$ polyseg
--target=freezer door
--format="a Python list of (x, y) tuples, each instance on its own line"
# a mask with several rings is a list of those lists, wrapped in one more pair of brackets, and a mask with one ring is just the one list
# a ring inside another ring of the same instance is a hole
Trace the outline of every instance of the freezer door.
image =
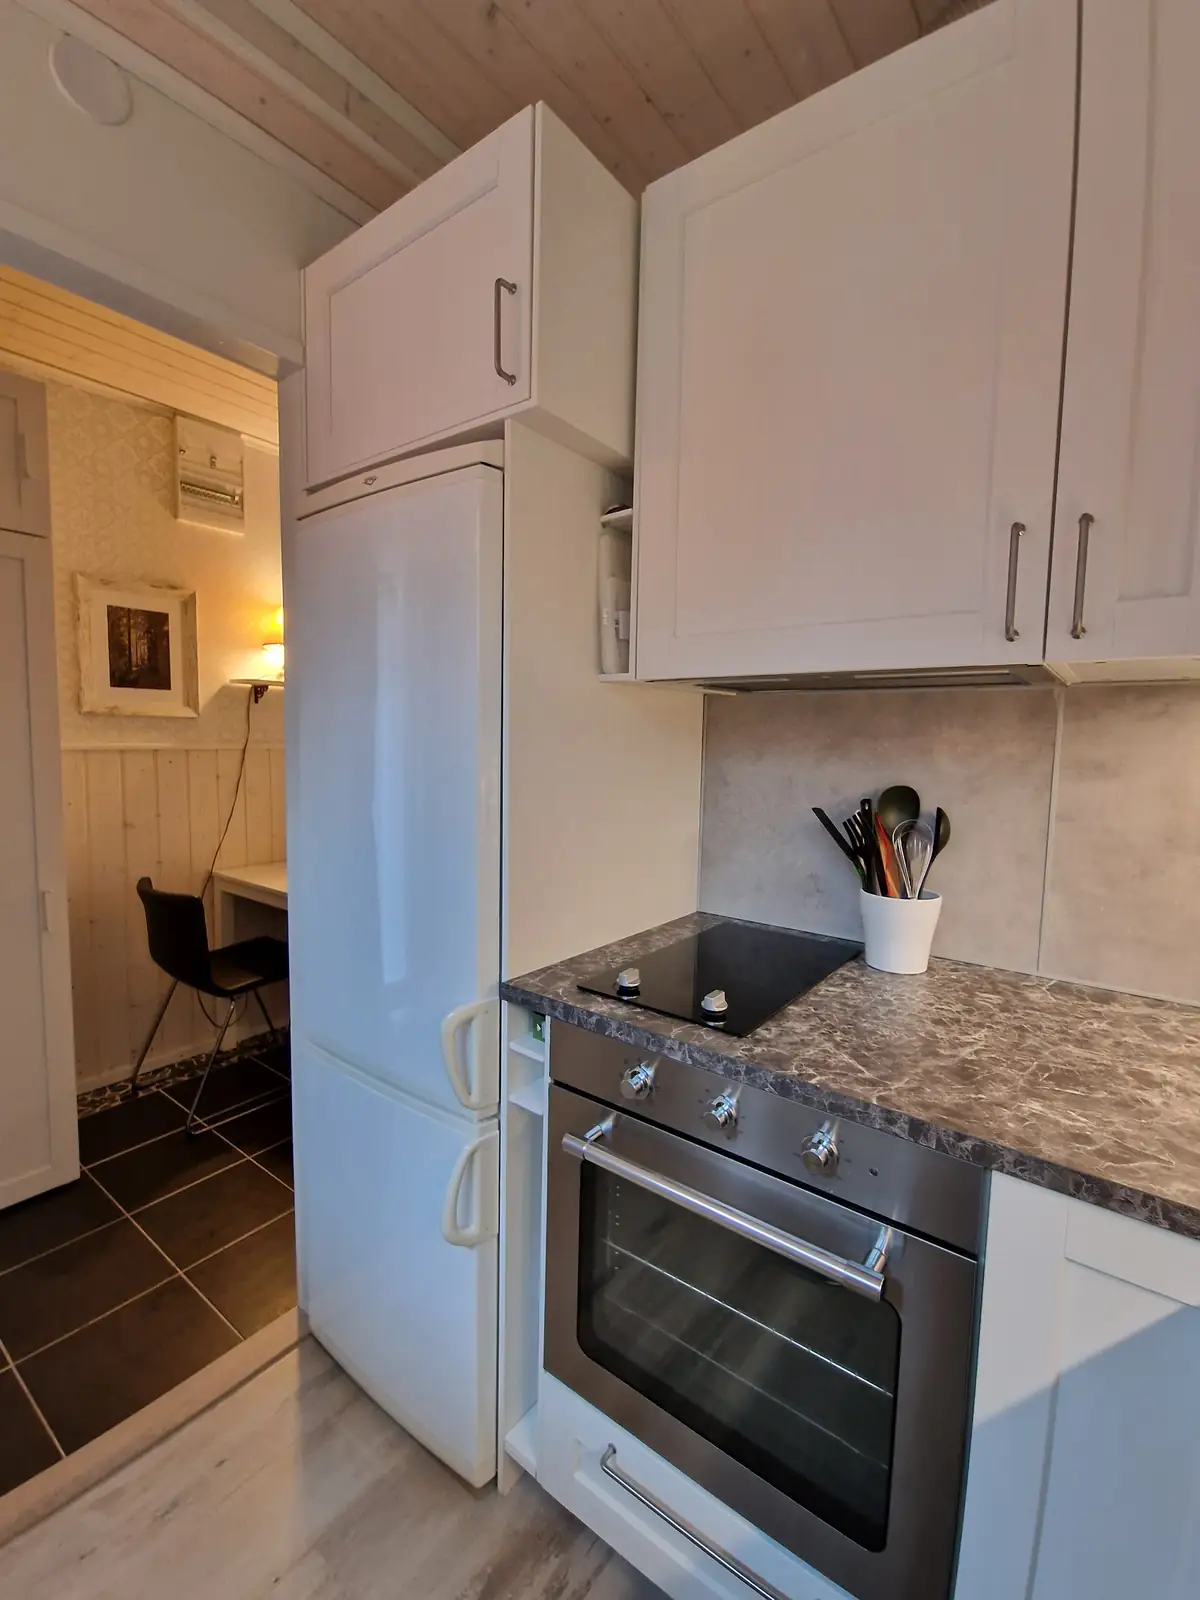
[(293, 1076), (296, 1128), (296, 1205), (302, 1300), (313, 1334), (384, 1410), (473, 1486), (488, 1482), (495, 1474), (497, 1315), (498, 1128), (494, 1120), (475, 1122), (426, 1109), (401, 1094), (369, 1082), (293, 1036)]
[(293, 1030), (343, 1061), (434, 1106), (484, 1117), (494, 1112), (498, 1094), (497, 1002), (493, 1000), (499, 973), (500, 779), (502, 632), (502, 474), (489, 466), (474, 466), (374, 494), (310, 517), (290, 530), (285, 550), (289, 778), (288, 859)]

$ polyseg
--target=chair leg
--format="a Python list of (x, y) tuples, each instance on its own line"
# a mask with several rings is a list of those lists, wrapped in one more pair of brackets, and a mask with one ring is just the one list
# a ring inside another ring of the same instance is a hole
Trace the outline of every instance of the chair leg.
[(138, 1080), (144, 1062), (178, 985), (178, 980), (173, 980), (157, 1013), (140, 1051), (129, 1082), (131, 1095), (138, 1093)]
[(226, 1032), (233, 1018), (237, 1000), (231, 999), (209, 1056), (185, 1123), (185, 1131), (187, 1135), (193, 1135), (198, 1131), (194, 1126), (197, 1116), (198, 1107), (215, 1060), (219, 1054)]
[(281, 1047), (282, 1041), (280, 1034), (273, 1023), (266, 1006), (260, 990), (256, 988), (252, 992), (271, 1036), (273, 1045), (277, 1048)]

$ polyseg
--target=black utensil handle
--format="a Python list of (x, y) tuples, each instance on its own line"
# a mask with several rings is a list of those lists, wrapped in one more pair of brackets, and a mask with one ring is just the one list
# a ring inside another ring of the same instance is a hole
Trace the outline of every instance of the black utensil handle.
[(822, 808), (813, 806), (813, 813), (844, 855), (857, 867), (858, 863), (856, 856), (833, 822)]

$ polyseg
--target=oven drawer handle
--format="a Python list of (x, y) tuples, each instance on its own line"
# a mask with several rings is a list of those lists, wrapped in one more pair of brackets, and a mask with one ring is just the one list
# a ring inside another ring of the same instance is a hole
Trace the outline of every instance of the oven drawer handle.
[(680, 1535), (765, 1600), (787, 1600), (783, 1594), (756, 1576), (735, 1557), (708, 1541), (695, 1528), (672, 1512), (652, 1493), (638, 1485), (617, 1468), (615, 1463), (616, 1447), (610, 1444), (602, 1453), (599, 1464), (602, 1472), (644, 1506), (658, 1516)]
[(599, 1167), (724, 1228), (741, 1237), (756, 1243), (871, 1301), (881, 1300), (885, 1287), (885, 1269), (892, 1236), (891, 1228), (883, 1227), (865, 1265), (834, 1254), (663, 1175), (625, 1159), (599, 1142), (614, 1126), (611, 1116), (588, 1132), (583, 1138), (569, 1132), (562, 1137), (562, 1148), (567, 1154)]

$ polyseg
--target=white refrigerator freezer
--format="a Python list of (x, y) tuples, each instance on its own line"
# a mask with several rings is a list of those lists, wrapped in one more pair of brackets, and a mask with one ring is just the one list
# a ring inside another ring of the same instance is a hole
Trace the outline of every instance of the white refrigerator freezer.
[(297, 1225), (302, 1304), (316, 1337), (383, 1408), (472, 1485), (495, 1473), (499, 1042), (503, 478), (498, 445), (482, 443), (386, 468), (313, 496), (285, 542), (289, 793), (288, 856)]

